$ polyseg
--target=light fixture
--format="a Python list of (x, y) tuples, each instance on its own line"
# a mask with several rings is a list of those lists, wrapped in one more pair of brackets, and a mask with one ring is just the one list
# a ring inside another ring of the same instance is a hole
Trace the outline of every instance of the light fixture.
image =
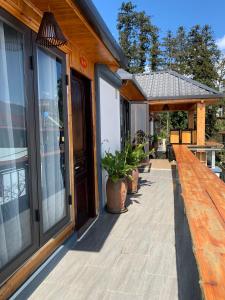
[(44, 12), (37, 36), (36, 41), (39, 45), (49, 48), (62, 46), (66, 44), (67, 44), (67, 40), (61, 30), (52, 12)]

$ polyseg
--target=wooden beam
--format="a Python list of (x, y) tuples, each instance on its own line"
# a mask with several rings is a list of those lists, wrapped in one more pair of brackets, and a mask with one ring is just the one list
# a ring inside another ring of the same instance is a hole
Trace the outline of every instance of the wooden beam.
[(205, 118), (206, 114), (205, 111), (206, 111), (205, 107), (205, 103), (204, 102), (202, 103), (197, 103), (197, 145), (205, 145)]
[(188, 128), (190, 129), (194, 129), (195, 126), (194, 121), (194, 117), (195, 111), (191, 110), (189, 111), (188, 112)]
[(192, 103), (192, 104), (196, 103), (194, 104), (204, 101), (207, 105), (210, 104), (217, 103), (221, 98), (219, 99), (175, 99), (157, 100), (150, 100), (146, 101), (150, 106), (152, 105), (159, 104), (157, 105), (172, 104), (179, 104), (183, 103), (188, 104)]

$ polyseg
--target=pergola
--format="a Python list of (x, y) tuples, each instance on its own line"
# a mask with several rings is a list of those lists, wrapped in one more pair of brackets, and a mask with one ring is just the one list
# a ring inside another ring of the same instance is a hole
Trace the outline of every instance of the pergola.
[(170, 70), (162, 71), (131, 75), (131, 74), (120, 71), (119, 75), (121, 76), (123, 80), (132, 80), (144, 96), (145, 100), (141, 99), (130, 99), (138, 103), (145, 103), (149, 104), (149, 113), (152, 114), (159, 112), (188, 111), (188, 129), (195, 130), (195, 134), (196, 136), (194, 144), (200, 146), (205, 145), (205, 128), (206, 106), (214, 104), (221, 98), (225, 97), (225, 95), (209, 87), (182, 75)]

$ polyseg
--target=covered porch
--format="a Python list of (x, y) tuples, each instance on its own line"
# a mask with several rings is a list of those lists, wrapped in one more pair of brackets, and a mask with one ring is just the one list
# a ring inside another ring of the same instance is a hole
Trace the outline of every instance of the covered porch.
[(85, 235), (76, 242), (71, 238), (43, 268), (35, 273), (33, 279), (13, 296), (12, 299), (74, 299), (78, 300), (97, 299), (101, 300), (105, 299), (128, 300), (139, 299), (182, 300), (200, 299), (200, 289), (198, 285), (198, 275), (194, 258), (187, 222), (179, 196), (178, 179), (175, 165), (171, 165), (167, 160), (151, 160), (150, 169), (146, 168), (141, 174), (140, 187), (138, 194), (129, 197), (127, 201), (130, 213), (119, 215), (103, 214)]
[[(154, 123), (154, 115), (163, 112), (175, 112), (180, 111), (187, 112), (188, 118), (187, 127), (184, 131), (179, 128), (174, 128), (170, 131), (169, 142), (172, 144), (185, 144), (203, 146), (206, 144), (205, 134), (206, 120), (206, 112), (207, 106), (216, 104), (224, 95), (213, 89), (189, 78), (181, 75), (176, 72), (170, 70), (164, 71), (154, 72), (147, 74), (139, 74), (134, 76), (134, 79), (137, 83), (139, 87), (144, 93), (146, 101), (145, 101), (149, 106), (149, 113), (151, 117), (150, 123)], [(150, 127), (154, 127), (154, 124), (150, 124)]]

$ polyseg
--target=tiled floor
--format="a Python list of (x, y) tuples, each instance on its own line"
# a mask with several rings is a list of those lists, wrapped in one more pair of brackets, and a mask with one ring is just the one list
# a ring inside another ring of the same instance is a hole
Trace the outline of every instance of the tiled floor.
[(51, 272), (47, 272), (34, 291), (30, 288), (17, 299), (49, 300), (59, 299), (90, 300), (141, 300), (174, 300), (178, 300), (177, 257), (175, 245), (175, 214), (173, 181), (171, 169), (167, 166), (163, 170), (154, 168), (148, 173), (141, 173), (141, 187), (138, 194), (131, 196), (128, 202), (129, 208), (128, 212), (119, 216), (107, 214), (103, 215), (81, 241), (71, 246), (65, 254), (55, 265)]

